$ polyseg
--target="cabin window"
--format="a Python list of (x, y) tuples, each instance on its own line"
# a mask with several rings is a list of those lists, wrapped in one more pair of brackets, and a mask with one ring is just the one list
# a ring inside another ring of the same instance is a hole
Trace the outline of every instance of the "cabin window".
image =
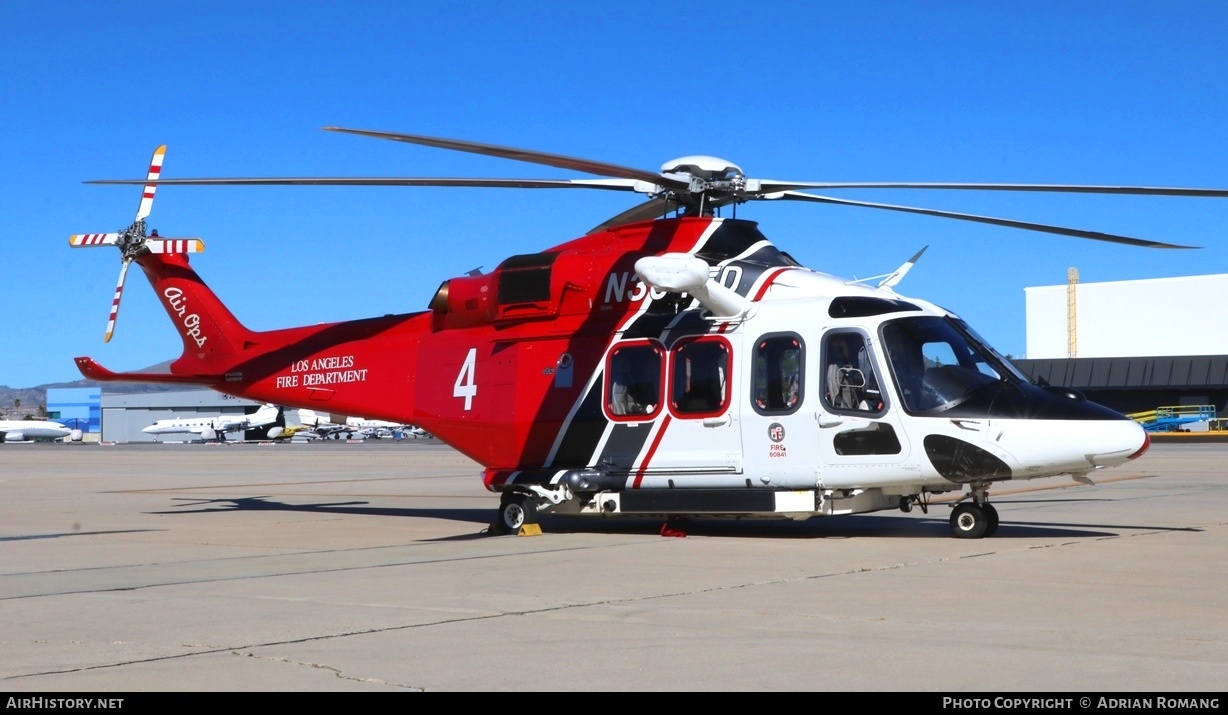
[(823, 401), (828, 411), (845, 412), (881, 413), (885, 407), (878, 379), (864, 335), (858, 332), (843, 330), (830, 332), (824, 337), (823, 350)]
[(864, 296), (845, 296), (834, 298), (829, 307), (829, 316), (833, 318), (856, 318), (880, 315), (894, 312), (915, 311), (922, 310), (917, 305), (903, 300), (890, 300), (881, 298)]
[(672, 390), (671, 397), (671, 406), (677, 414), (689, 416), (705, 415), (723, 412), (729, 401), (730, 387), (728, 381), (731, 351), (727, 342), (720, 338), (702, 338), (678, 343), (671, 351)]
[(610, 352), (607, 371), (606, 404), (609, 413), (616, 418), (642, 419), (655, 415), (661, 404), (661, 376), (663, 364), (663, 348), (649, 342), (618, 346)]
[(763, 336), (757, 341), (753, 357), (754, 367), (752, 382), (753, 407), (759, 414), (789, 414), (799, 409), (804, 396), (804, 356), (802, 339), (794, 333)]

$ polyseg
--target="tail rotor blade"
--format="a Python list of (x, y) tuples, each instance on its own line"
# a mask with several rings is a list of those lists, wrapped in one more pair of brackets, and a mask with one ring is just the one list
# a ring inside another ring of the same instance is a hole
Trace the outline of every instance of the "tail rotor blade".
[(155, 238), (151, 237), (146, 240), (146, 245), (150, 252), (156, 254), (173, 254), (200, 253), (204, 251), (204, 242), (196, 238)]
[[(137, 222), (149, 217), (157, 185), (157, 183), (147, 183), (144, 187), (143, 193), (136, 217)], [(154, 151), (147, 177), (147, 182), (156, 182), (159, 178), (167, 146), (161, 145)]]
[(89, 247), (115, 245), (118, 241), (120, 234), (116, 233), (94, 233), (90, 234), (74, 234), (69, 237), (70, 246), (75, 247)]
[(131, 261), (125, 258), (122, 263), (118, 281), (111, 308), (108, 322), (104, 338), (104, 342), (109, 342), (114, 333), (117, 317), (122, 295), (126, 274)]

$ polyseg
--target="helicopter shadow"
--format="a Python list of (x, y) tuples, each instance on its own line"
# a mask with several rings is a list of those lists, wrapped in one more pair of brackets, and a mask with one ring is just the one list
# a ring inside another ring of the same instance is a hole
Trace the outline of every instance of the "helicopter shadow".
[[(918, 516), (857, 514), (835, 518), (817, 517), (801, 520), (718, 517), (675, 518), (544, 515), (539, 518), (544, 532), (557, 534), (636, 534), (686, 537), (819, 539), (864, 538), (930, 538), (950, 536), (948, 518), (936, 515)], [(433, 540), (471, 539), (490, 535), (489, 526), (496, 514), (489, 508), (442, 508), (374, 507), (365, 501), (354, 501), (295, 504), (278, 501), (269, 496), (209, 499), (175, 499), (183, 503), (170, 510), (147, 512), (151, 514), (172, 515), (267, 511), (276, 511), (431, 519), (481, 525), (481, 530), (471, 535), (451, 536)], [(1045, 522), (1003, 520), (992, 539), (1101, 538), (1119, 536), (1131, 531), (1201, 532), (1194, 527), (1165, 527), (1152, 525), (1094, 524), (1065, 524)]]
[(266, 511), (304, 512), (309, 513), (436, 519), (440, 520), (487, 525), (492, 521), (494, 509), (414, 508), (372, 507), (365, 501), (325, 502), (321, 503), (295, 504), (278, 501), (269, 496), (248, 497), (205, 499), (178, 498), (173, 501), (186, 502), (171, 509), (146, 513), (160, 515), (176, 515)]
[[(836, 517), (814, 517), (803, 520), (740, 518), (735, 517), (623, 518), (604, 519), (595, 517), (551, 516), (542, 517), (542, 524), (552, 532), (589, 533), (658, 533), (662, 535), (761, 538), (826, 539), (855, 538), (951, 538), (948, 514), (931, 505), (930, 513), (918, 516), (891, 513), (840, 515)], [(992, 539), (1039, 539), (1068, 538), (1097, 539), (1122, 536), (1132, 532), (1201, 532), (1201, 528), (1135, 524), (1064, 523), (1006, 519), (1001, 521)], [(1097, 502), (1106, 500), (1095, 498), (1050, 500), (1054, 502)], [(995, 500), (996, 505), (1010, 504), (1009, 500)]]
[(165, 529), (122, 529), (120, 530), (103, 530), (62, 532), (43, 534), (20, 535), (0, 537), (0, 543), (22, 541), (50, 539), (58, 539), (67, 537), (86, 536), (100, 536), (122, 534), (130, 534), (163, 531)]
[[(553, 533), (658, 533), (663, 536), (686, 536), (728, 538), (792, 539), (849, 539), (853, 538), (914, 539), (951, 538), (948, 519), (938, 517), (901, 517), (861, 514), (834, 517), (815, 517), (802, 521), (771, 519), (709, 517), (668, 519), (601, 519), (578, 517), (542, 517), (543, 528)], [(1120, 535), (1093, 525), (1033, 524), (1002, 522), (993, 538), (1101, 538)], [(1154, 527), (1136, 527), (1149, 530)]]

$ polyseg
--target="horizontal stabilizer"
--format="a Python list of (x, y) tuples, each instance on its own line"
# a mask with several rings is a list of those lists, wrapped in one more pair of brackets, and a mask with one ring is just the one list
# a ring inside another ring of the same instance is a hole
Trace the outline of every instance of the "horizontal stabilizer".
[(76, 357), (75, 361), (79, 370), (87, 379), (99, 381), (117, 381), (198, 384), (214, 384), (224, 380), (225, 376), (221, 374), (199, 374), (181, 375), (168, 373), (114, 372), (102, 366), (90, 357)]

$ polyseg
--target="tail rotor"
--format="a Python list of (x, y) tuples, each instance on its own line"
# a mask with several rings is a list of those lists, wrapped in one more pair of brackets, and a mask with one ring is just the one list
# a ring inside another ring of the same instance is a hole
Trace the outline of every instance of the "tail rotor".
[(113, 336), (126, 277), (130, 262), (144, 254), (183, 254), (204, 252), (204, 243), (196, 238), (176, 238), (166, 239), (159, 237), (156, 230), (148, 234), (145, 220), (150, 215), (167, 146), (161, 145), (154, 151), (140, 201), (134, 222), (120, 232), (110, 233), (76, 234), (69, 237), (69, 245), (75, 248), (83, 247), (116, 246), (121, 251), (121, 268), (108, 320), (104, 342), (109, 342)]

